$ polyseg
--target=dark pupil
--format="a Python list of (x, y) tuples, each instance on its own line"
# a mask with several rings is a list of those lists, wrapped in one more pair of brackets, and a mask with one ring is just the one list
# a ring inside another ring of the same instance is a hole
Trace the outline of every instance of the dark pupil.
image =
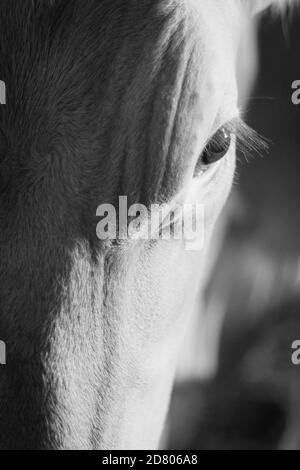
[(209, 143), (206, 148), (202, 156), (202, 164), (209, 165), (218, 161), (224, 157), (227, 153), (229, 149), (231, 142), (231, 134), (227, 132), (225, 128), (221, 128), (214, 136)]

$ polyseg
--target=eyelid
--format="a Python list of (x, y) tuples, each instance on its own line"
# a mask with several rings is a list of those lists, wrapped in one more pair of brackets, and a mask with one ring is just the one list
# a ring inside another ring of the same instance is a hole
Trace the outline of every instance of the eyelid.
[[(260, 155), (269, 149), (269, 142), (250, 127), (238, 116), (228, 121), (217, 129), (214, 133), (212, 137), (208, 140), (204, 149), (209, 145), (219, 144), (221, 142), (217, 142), (217, 137), (220, 130), (223, 129), (229, 134), (233, 135), (234, 137), (237, 152), (242, 153), (248, 162), (248, 157), (253, 156), (254, 153)], [(204, 165), (200, 161), (201, 165), (201, 169), (199, 169), (198, 175), (205, 173), (210, 167), (216, 164), (208, 165)]]
[[(268, 150), (270, 142), (265, 138), (260, 135), (247, 124), (245, 123), (243, 119), (238, 116), (228, 121), (219, 128), (220, 129), (224, 128), (227, 133), (232, 134), (236, 137), (236, 141), (237, 151), (241, 152), (247, 157), (250, 153), (261, 154)], [(213, 139), (216, 134), (217, 134), (218, 130), (208, 142), (214, 142)]]

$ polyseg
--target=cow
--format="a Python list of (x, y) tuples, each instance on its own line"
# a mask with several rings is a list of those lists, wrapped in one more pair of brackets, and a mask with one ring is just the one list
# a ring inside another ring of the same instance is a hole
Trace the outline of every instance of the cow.
[[(205, 277), (209, 242), (216, 221), (229, 195), (235, 169), (235, 141), (251, 139), (251, 134), (242, 122), (238, 105), (236, 59), (244, 23), (249, 16), (268, 7), (273, 2), (253, 0), (21, 0), (0, 0), (0, 78), (6, 86), (6, 103), (0, 107), (0, 336), (6, 345), (6, 365), (0, 369), (0, 449), (153, 449), (157, 447), (165, 420), (180, 347), (189, 315)], [(120, 196), (126, 196), (131, 204), (138, 203), (145, 205), (191, 201), (205, 207), (205, 246), (197, 253), (185, 249), (184, 240), (99, 240), (96, 233), (97, 209), (101, 203), (116, 205)]]

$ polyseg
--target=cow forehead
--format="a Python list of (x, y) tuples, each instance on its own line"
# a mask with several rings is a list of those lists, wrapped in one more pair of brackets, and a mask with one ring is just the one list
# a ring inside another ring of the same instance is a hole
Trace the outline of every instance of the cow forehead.
[(95, 193), (101, 187), (99, 198), (110, 199), (115, 193), (134, 194), (137, 199), (149, 192), (149, 199), (157, 198), (158, 191), (171, 185), (173, 191), (185, 169), (195, 138), (196, 127), (208, 125), (217, 111), (216, 90), (225, 90), (232, 78), (240, 11), (240, 1), (202, 0), (146, 0), (142, 2), (123, 0), (108, 0), (87, 2), (33, 1), (30, 6), (17, 0), (2, 0), (0, 7), (0, 69), (8, 88), (8, 106), (1, 108), (1, 128), (7, 139), (7, 166), (17, 179), (18, 169), (26, 170), (31, 181), (45, 182), (49, 174), (54, 175), (57, 194), (62, 191), (67, 177), (70, 191), (75, 199), (79, 192)]

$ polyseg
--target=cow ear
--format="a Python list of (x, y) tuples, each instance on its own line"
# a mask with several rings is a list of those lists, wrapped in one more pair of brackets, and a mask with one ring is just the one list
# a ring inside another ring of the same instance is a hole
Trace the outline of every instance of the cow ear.
[(272, 5), (280, 9), (285, 8), (288, 4), (292, 3), (292, 0), (248, 0), (248, 4), (253, 14), (256, 14), (261, 12), (266, 9)]
[(250, 3), (253, 3), (252, 10), (254, 15), (266, 9), (272, 4), (274, 3), (274, 0), (255, 0)]

